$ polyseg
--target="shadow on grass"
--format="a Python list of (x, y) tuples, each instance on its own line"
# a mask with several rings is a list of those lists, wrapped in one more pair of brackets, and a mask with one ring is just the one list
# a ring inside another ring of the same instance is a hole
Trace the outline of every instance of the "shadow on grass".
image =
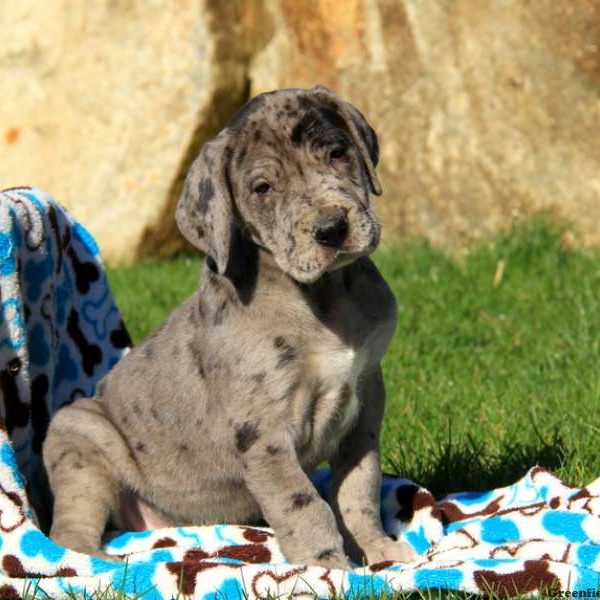
[(437, 446), (431, 452), (417, 456), (408, 456), (405, 450), (401, 451), (399, 460), (388, 459), (394, 468), (393, 475), (410, 479), (432, 492), (435, 497), (439, 498), (449, 493), (464, 491), (484, 491), (512, 484), (523, 476), (531, 467), (538, 465), (554, 472), (563, 465), (565, 460), (565, 446), (563, 436), (557, 428), (549, 439), (544, 439), (536, 430), (536, 438), (529, 442), (524, 442), (513, 437), (502, 441), (500, 449), (494, 452), (489, 451), (487, 443), (469, 436), (459, 443), (453, 442), (450, 429), (446, 439), (440, 440)]

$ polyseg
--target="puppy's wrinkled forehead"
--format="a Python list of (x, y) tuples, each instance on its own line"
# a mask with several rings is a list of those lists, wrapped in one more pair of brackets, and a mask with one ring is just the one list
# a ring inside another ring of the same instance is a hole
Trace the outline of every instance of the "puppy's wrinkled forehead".
[[(325, 140), (332, 141), (331, 136), (343, 137), (349, 135), (346, 123), (333, 104), (324, 99), (312, 97), (304, 90), (287, 90), (266, 93), (256, 97), (236, 113), (229, 124), (230, 128), (242, 134), (249, 146), (263, 145), (279, 152), (288, 147), (298, 147), (308, 144), (317, 149)], [(243, 149), (238, 149), (238, 163), (242, 162), (245, 157)]]

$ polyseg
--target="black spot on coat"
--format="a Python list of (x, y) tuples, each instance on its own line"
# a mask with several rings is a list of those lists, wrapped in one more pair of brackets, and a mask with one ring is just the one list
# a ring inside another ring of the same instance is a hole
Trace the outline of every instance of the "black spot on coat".
[(249, 422), (246, 422), (236, 427), (235, 434), (235, 440), (237, 449), (243, 453), (249, 450), (254, 443), (259, 439), (260, 435), (257, 426)]
[(323, 137), (328, 131), (336, 129), (343, 135), (348, 132), (348, 128), (344, 119), (333, 107), (321, 106), (312, 103), (312, 107), (307, 111), (292, 129), (291, 138), (292, 143), (297, 146), (308, 141), (317, 140)]
[(320, 552), (315, 555), (315, 559), (318, 560), (328, 559), (336, 555), (337, 551), (333, 548), (329, 548)]
[(207, 178), (202, 178), (200, 182), (199, 189), (197, 204), (199, 211), (204, 215), (208, 212), (211, 202), (214, 197), (215, 193), (214, 187), (211, 179)]
[(291, 510), (298, 510), (302, 509), (311, 504), (313, 500), (313, 496), (309, 493), (302, 492), (299, 492), (292, 494), (291, 499), (292, 501), (291, 506)]

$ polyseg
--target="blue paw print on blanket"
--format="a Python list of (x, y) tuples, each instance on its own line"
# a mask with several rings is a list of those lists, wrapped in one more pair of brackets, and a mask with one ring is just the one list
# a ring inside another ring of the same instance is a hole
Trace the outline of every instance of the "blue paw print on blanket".
[(50, 562), (58, 563), (64, 556), (67, 551), (53, 542), (40, 532), (35, 530), (30, 530), (23, 534), (21, 538), (20, 548), (24, 555), (31, 557), (41, 556), (45, 559)]

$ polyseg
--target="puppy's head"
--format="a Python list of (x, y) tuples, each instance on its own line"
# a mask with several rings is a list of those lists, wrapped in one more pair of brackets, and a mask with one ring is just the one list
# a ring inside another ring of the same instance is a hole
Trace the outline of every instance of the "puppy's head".
[(326, 271), (338, 268), (375, 249), (380, 238), (380, 225), (371, 208), (371, 195), (382, 193), (375, 169), (378, 159), (378, 145), (375, 133), (359, 111), (325, 88), (319, 86), (309, 90), (289, 89), (259, 95), (243, 107), (224, 130), (205, 145), (188, 173), (176, 216), (179, 228), (191, 243), (214, 260), (220, 273), (226, 271), (236, 228), (255, 243), (271, 252), (279, 267), (299, 282), (308, 283), (316, 280)]

